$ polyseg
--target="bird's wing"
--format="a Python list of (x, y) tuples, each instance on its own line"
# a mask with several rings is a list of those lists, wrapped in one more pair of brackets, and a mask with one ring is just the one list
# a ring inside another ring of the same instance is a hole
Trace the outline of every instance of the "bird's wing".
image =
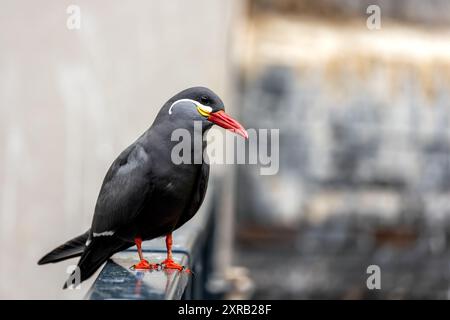
[(198, 177), (196, 186), (193, 190), (192, 196), (191, 197), (192, 201), (178, 221), (176, 227), (177, 229), (193, 217), (199, 209), (205, 197), (207, 189), (209, 177), (209, 164), (203, 163)]
[(194, 198), (193, 208), (192, 208), (194, 211), (194, 215), (196, 211), (197, 212), (201, 205), (203, 201), (206, 194), (208, 184), (209, 176), (209, 164), (205, 163), (202, 166), (202, 168), (201, 173), (198, 181), (198, 185), (196, 194)]
[(151, 173), (151, 158), (149, 153), (137, 142), (136, 142), (121, 153), (111, 166), (103, 182), (97, 202), (96, 206), (91, 230), (94, 236), (107, 235), (113, 235), (119, 228), (130, 224), (139, 213), (147, 200), (152, 189)]

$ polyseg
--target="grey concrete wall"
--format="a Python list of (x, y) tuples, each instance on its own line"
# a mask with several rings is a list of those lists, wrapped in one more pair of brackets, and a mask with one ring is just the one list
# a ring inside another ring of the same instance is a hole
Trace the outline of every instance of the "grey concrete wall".
[[(160, 106), (172, 95), (189, 86), (204, 85), (213, 89), (226, 99), (230, 97), (230, 57), (231, 31), (239, 11), (236, 1), (181, 0), (169, 1), (38, 1), (7, 1), (0, 2), (0, 275), (0, 298), (80, 298), (86, 290), (63, 293), (60, 289), (67, 276), (65, 269), (69, 263), (37, 268), (36, 262), (41, 255), (70, 237), (80, 233), (89, 227), (98, 191), (106, 170), (117, 154), (148, 128)], [(70, 3), (81, 7), (81, 29), (69, 30), (66, 26), (67, 15), (66, 10)]]

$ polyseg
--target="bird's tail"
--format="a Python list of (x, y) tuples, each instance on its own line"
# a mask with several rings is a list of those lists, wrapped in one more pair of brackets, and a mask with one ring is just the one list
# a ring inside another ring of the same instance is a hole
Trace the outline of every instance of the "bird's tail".
[(38, 265), (41, 265), (49, 263), (54, 263), (82, 255), (86, 247), (86, 242), (89, 236), (90, 230), (89, 230), (84, 233), (70, 240), (56, 248), (47, 254), (38, 261)]
[[(94, 274), (99, 267), (111, 256), (115, 253), (131, 246), (122, 240), (112, 236), (106, 236), (104, 237), (95, 237), (92, 241), (86, 248), (81, 256), (77, 267), (64, 285), (65, 290), (73, 281), (77, 279), (81, 282), (87, 279)], [(75, 273), (79, 272), (78, 278)]]

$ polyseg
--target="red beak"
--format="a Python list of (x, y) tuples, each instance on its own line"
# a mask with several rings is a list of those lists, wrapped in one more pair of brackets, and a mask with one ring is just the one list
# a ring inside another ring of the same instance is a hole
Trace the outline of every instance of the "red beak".
[(219, 126), (238, 134), (242, 136), (246, 139), (248, 139), (248, 134), (247, 132), (242, 125), (235, 120), (224, 112), (223, 110), (209, 114), (208, 120)]

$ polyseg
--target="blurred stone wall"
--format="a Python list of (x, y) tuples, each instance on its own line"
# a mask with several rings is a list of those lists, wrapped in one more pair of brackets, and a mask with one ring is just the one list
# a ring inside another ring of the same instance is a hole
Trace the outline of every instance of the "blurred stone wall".
[(450, 32), (449, 27), (428, 29), (422, 27), (384, 22), (380, 31), (369, 31), (363, 19), (338, 22), (265, 13), (252, 16), (244, 33), (242, 74), (243, 120), (252, 128), (280, 128), (280, 172), (274, 176), (259, 176), (257, 168), (242, 168), (241, 175), (242, 195), (238, 201), (242, 215), (253, 215), (258, 222), (290, 226), (303, 219), (314, 222), (322, 222), (332, 215), (352, 214), (380, 217), (385, 224), (422, 217), (429, 223), (440, 226), (450, 222)]
[(431, 0), (427, 1), (415, 0), (397, 0), (393, 1), (375, 0), (249, 0), (249, 9), (252, 14), (256, 14), (266, 12), (276, 12), (289, 15), (311, 16), (338, 21), (353, 18), (359, 18), (365, 13), (368, 6), (373, 5), (378, 5), (381, 9), (383, 17), (389, 19), (402, 22), (432, 26), (448, 25), (450, 22), (450, 3), (446, 0)]
[[(242, 80), (242, 120), (248, 127), (280, 129), (280, 170), (276, 176), (261, 176), (258, 166), (240, 166), (238, 178), (238, 248), (237, 261), (251, 270), (255, 285), (255, 299), (448, 299), (450, 295), (450, 94), (450, 31), (448, 1), (256, 1), (251, 1), (248, 23), (241, 33)], [(382, 28), (371, 32), (366, 26), (365, 9), (369, 3), (380, 3), (382, 10)], [(381, 290), (367, 290), (367, 267), (374, 264), (381, 269)]]
[[(109, 166), (118, 154), (150, 126), (157, 111), (169, 97), (188, 86), (202, 85), (212, 88), (232, 106), (229, 82), (232, 76), (230, 54), (230, 30), (239, 17), (239, 5), (234, 1), (209, 1), (205, 0), (183, 1), (84, 1), (15, 1), (3, 0), (0, 6), (0, 298), (81, 298), (90, 284), (85, 284), (80, 292), (61, 291), (61, 287), (67, 276), (65, 267), (75, 261), (38, 268), (36, 262), (47, 251), (87, 229), (90, 225), (97, 195), (103, 178)], [(78, 5), (81, 10), (81, 29), (70, 30), (65, 26), (69, 16), (66, 12), (69, 5)]]

